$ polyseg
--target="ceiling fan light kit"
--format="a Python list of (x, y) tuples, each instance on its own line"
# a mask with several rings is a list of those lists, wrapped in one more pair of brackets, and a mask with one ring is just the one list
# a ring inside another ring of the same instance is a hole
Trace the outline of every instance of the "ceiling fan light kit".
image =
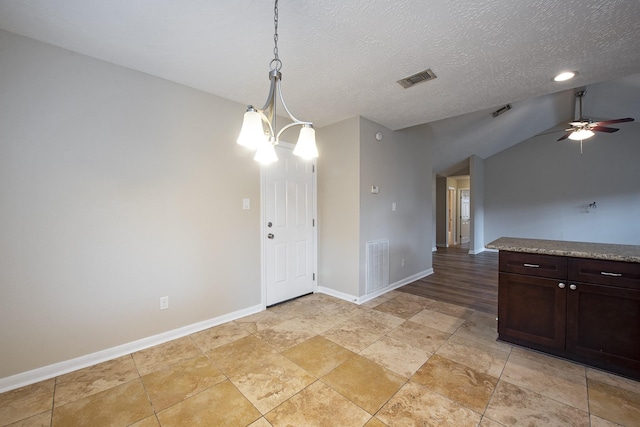
[(587, 139), (595, 135), (595, 133), (589, 129), (583, 128), (584, 129), (577, 130), (571, 133), (568, 138), (572, 140), (582, 140)]
[[(286, 106), (282, 93), (281, 84), (282, 75), (280, 71), (282, 63), (278, 55), (278, 0), (275, 0), (274, 9), (274, 57), (270, 63), (269, 79), (271, 83), (267, 99), (263, 107), (259, 109), (249, 105), (245, 113), (241, 130), (237, 140), (238, 144), (257, 151), (253, 159), (263, 164), (268, 164), (278, 160), (274, 145), (278, 145), (280, 137), (284, 131), (294, 126), (302, 126), (293, 154), (306, 159), (318, 158), (318, 151), (312, 122), (301, 121), (294, 117)], [(278, 98), (292, 122), (286, 125), (276, 133), (276, 106)]]
[[(570, 128), (565, 129), (566, 133), (557, 140), (561, 141), (568, 138), (574, 140), (582, 142), (585, 139), (591, 138), (597, 132), (613, 133), (618, 131), (620, 129), (604, 126), (611, 124), (635, 121), (633, 118), (625, 118), (609, 120), (598, 122), (594, 122), (588, 119), (583, 118), (582, 105), (582, 100), (586, 93), (586, 90), (578, 90), (575, 94), (579, 102), (579, 112), (580, 116), (578, 120), (569, 123)], [(581, 155), (582, 153), (582, 143), (581, 145)]]

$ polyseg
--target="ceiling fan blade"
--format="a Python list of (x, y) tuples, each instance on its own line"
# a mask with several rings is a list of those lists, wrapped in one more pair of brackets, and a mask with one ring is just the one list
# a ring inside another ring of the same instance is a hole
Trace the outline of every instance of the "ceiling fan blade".
[(632, 118), (622, 118), (620, 119), (616, 119), (598, 122), (596, 124), (597, 126), (604, 125), (619, 123), (630, 122), (635, 120)]
[(566, 133), (561, 137), (556, 141), (561, 141), (568, 138), (573, 132), (573, 130), (570, 131)]
[(595, 126), (590, 129), (593, 131), (602, 132), (613, 133), (618, 131), (620, 129), (602, 126)]

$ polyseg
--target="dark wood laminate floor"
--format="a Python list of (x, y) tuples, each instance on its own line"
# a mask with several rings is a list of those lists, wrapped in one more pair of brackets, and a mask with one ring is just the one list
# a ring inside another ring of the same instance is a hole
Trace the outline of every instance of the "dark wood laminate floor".
[(433, 264), (434, 274), (397, 289), (399, 291), (421, 296), (466, 307), (486, 313), (497, 314), (498, 282), (498, 252), (485, 252), (475, 255), (468, 255), (468, 245), (439, 248), (433, 255)]

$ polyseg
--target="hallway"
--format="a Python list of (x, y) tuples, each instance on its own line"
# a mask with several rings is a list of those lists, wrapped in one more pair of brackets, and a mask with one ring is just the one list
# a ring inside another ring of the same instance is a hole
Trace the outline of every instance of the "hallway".
[(433, 254), (433, 274), (397, 289), (399, 291), (457, 305), (490, 314), (497, 314), (498, 278), (498, 253), (486, 251), (476, 255), (468, 255), (468, 244), (458, 246), (440, 247)]

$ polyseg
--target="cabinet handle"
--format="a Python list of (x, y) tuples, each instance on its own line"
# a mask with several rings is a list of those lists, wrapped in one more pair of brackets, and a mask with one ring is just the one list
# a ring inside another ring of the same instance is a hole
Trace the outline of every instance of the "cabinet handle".
[(559, 283), (558, 286), (559, 288), (564, 289), (566, 285), (563, 283)]
[(570, 287), (571, 290), (576, 290), (577, 288), (577, 286), (573, 284), (571, 284)]
[(524, 263), (523, 265), (526, 267), (534, 268), (538, 268), (541, 267), (537, 264), (532, 264)]
[(623, 274), (619, 273), (601, 272), (601, 275), (616, 277), (622, 277), (622, 275)]

